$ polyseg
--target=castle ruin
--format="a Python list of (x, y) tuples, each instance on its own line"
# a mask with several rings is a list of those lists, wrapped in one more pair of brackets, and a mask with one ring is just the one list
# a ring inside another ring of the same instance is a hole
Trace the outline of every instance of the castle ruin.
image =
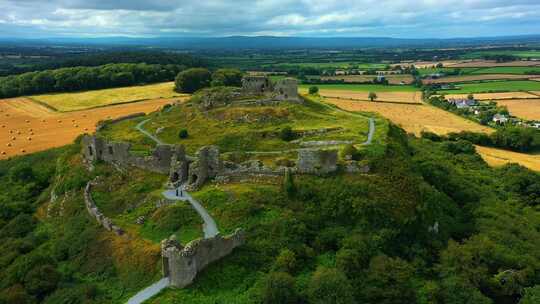
[(256, 95), (262, 95), (270, 97), (274, 100), (281, 101), (299, 101), (301, 100), (298, 93), (298, 81), (293, 78), (285, 78), (274, 82), (267, 76), (247, 76), (242, 79), (242, 90), (245, 94)]

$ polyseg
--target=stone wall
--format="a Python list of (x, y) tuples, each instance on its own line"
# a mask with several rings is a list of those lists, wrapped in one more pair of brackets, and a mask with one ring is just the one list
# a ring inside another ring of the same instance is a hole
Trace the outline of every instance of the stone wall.
[(84, 195), (85, 204), (88, 212), (98, 223), (106, 229), (120, 236), (124, 235), (125, 233), (121, 228), (117, 226), (107, 217), (99, 210), (94, 201), (91, 195), (91, 188), (95, 181), (90, 181), (92, 182), (88, 182), (85, 188)]
[(298, 150), (297, 172), (305, 174), (327, 174), (337, 171), (338, 150), (308, 149)]
[(273, 101), (302, 101), (298, 93), (298, 80), (291, 78), (287, 78), (279, 80), (275, 83), (271, 81), (269, 77), (265, 76), (247, 76), (242, 79), (242, 89), (244, 94), (255, 95), (263, 95), (270, 96)]
[(171, 161), (174, 155), (178, 159), (185, 159), (185, 152), (182, 146), (164, 145), (158, 145), (154, 150), (150, 156), (138, 156), (130, 154), (131, 144), (123, 142), (108, 142), (107, 140), (95, 136), (85, 135), (82, 140), (83, 152), (86, 159), (93, 162), (94, 161), (101, 160), (110, 163), (118, 164), (122, 166), (134, 166), (146, 170), (158, 173), (169, 174), (171, 166)]
[(228, 255), (237, 247), (241, 245), (246, 241), (242, 230), (238, 229), (231, 235), (223, 237), (219, 234), (211, 238), (195, 240), (189, 243), (184, 247), (173, 237), (162, 241), (162, 263), (164, 276), (170, 278), (170, 285), (181, 288), (187, 286), (193, 282), (199, 272), (211, 263), (216, 261)]
[(146, 114), (143, 112), (139, 112), (141, 113), (135, 113), (120, 117), (115, 119), (103, 121), (99, 123), (96, 127), (96, 131), (100, 131), (101, 130), (108, 125), (109, 125), (121, 122), (127, 120), (145, 116)]

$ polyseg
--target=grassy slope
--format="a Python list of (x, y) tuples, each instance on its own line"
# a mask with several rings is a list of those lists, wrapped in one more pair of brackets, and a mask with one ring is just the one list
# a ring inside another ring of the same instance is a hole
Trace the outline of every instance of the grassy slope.
[(48, 105), (60, 111), (74, 111), (113, 104), (131, 102), (146, 99), (169, 98), (183, 95), (173, 91), (174, 85), (173, 81), (166, 83), (162, 83), (150, 85), (130, 87), (98, 90), (74, 93), (67, 93), (51, 94), (32, 96), (31, 98), (40, 102)]
[[(279, 138), (278, 134), (281, 129), (288, 126), (297, 131), (339, 127), (345, 128), (342, 132), (334, 132), (323, 135), (305, 137), (304, 140), (352, 140), (356, 142), (363, 142), (367, 138), (368, 124), (367, 117), (360, 114), (349, 114), (315, 101), (311, 101), (304, 105), (289, 103), (274, 107), (232, 107), (220, 108), (204, 113), (194, 107), (185, 104), (171, 108), (169, 112), (156, 113), (149, 116), (152, 120), (143, 127), (153, 133), (159, 128), (164, 128), (158, 137), (165, 142), (171, 144), (175, 143), (185, 145), (189, 153), (193, 153), (202, 146), (211, 145), (218, 145), (222, 152), (247, 151), (278, 151), (299, 148), (298, 144), (285, 141)], [(134, 130), (135, 121), (127, 121), (103, 130), (102, 135), (113, 140), (128, 140), (140, 146), (146, 145), (138, 131)], [(187, 129), (189, 137), (181, 140), (178, 136), (180, 129)], [(380, 120), (378, 127), (384, 129), (384, 123)]]

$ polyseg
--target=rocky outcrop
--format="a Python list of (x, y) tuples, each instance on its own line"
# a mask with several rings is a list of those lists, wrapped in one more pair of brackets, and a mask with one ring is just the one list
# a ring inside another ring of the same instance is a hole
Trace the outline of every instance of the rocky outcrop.
[(242, 230), (238, 229), (232, 234), (224, 237), (219, 234), (210, 238), (195, 240), (189, 243), (184, 247), (178, 242), (174, 236), (168, 239), (162, 241), (162, 264), (164, 276), (169, 277), (171, 285), (180, 288), (185, 287), (192, 283), (196, 277), (198, 273), (211, 263), (216, 261), (228, 255), (237, 247), (242, 245), (245, 241), (245, 237)]
[(117, 226), (107, 217), (99, 210), (91, 196), (91, 188), (95, 181), (90, 181), (92, 182), (88, 182), (85, 188), (84, 195), (85, 204), (88, 212), (99, 224), (109, 231), (114, 233), (119, 236), (125, 235), (124, 230)]

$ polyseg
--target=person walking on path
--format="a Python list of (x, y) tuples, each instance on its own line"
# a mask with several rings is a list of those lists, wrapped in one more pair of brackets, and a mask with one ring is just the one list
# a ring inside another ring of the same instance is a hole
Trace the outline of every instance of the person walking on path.
[(178, 198), (179, 194), (179, 190), (180, 189), (176, 188), (176, 195)]

